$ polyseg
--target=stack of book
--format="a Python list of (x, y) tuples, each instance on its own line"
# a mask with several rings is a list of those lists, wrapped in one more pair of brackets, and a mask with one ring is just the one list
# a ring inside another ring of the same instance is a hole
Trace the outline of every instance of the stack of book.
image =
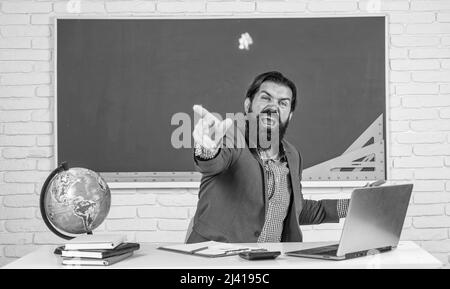
[(63, 246), (56, 248), (55, 254), (61, 255), (63, 265), (73, 265), (108, 266), (132, 256), (134, 252), (140, 248), (140, 244), (136, 243), (125, 242), (125, 236), (119, 235), (86, 235), (77, 237), (69, 241)]

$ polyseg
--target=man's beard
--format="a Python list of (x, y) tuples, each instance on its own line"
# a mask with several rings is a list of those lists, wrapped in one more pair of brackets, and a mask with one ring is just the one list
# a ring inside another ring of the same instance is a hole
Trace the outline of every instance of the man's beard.
[[(289, 123), (289, 118), (284, 122), (281, 120), (279, 111), (275, 109), (271, 108), (265, 108), (256, 116), (257, 136), (256, 134), (257, 142), (256, 140), (257, 147), (263, 149), (268, 149), (267, 144), (263, 144), (262, 139), (270, 143), (273, 141), (279, 141), (274, 145), (278, 145), (283, 139), (287, 130)], [(278, 125), (275, 130), (270, 126), (265, 127), (261, 125), (261, 117), (266, 113), (269, 117), (273, 115), (278, 118)], [(253, 113), (252, 109), (250, 108), (248, 113)], [(247, 122), (248, 125), (248, 119)]]

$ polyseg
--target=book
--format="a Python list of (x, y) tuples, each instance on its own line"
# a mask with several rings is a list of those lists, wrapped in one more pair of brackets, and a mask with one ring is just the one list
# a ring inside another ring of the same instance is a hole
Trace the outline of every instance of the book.
[(139, 249), (140, 245), (137, 243), (123, 243), (112, 249), (107, 249), (85, 250), (61, 250), (61, 257), (72, 257), (89, 258), (102, 259), (134, 251)]
[(213, 241), (206, 241), (208, 242), (203, 242), (191, 244), (182, 244), (176, 245), (162, 246), (158, 247), (158, 249), (181, 253), (187, 254), (191, 254), (206, 257), (222, 257), (227, 256), (236, 255), (242, 252), (251, 251), (266, 251), (266, 249), (254, 247), (243, 246), (232, 244)]
[(97, 266), (108, 266), (123, 260), (133, 255), (134, 251), (127, 253), (102, 259), (85, 258), (71, 257), (63, 257), (62, 262), (63, 265), (76, 265)]
[(125, 235), (83, 235), (73, 239), (69, 241), (65, 244), (65, 250), (79, 250), (100, 249), (113, 249), (125, 241)]

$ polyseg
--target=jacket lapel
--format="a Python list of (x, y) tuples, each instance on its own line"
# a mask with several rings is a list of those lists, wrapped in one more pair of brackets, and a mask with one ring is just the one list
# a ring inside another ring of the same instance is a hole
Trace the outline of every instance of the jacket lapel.
[(300, 174), (299, 170), (300, 166), (300, 160), (297, 152), (293, 150), (290, 144), (283, 140), (283, 145), (287, 159), (289, 168), (293, 195), (295, 211), (295, 215), (298, 221), (298, 217), (302, 209), (301, 185), (300, 184)]
[(249, 148), (250, 151), (257, 162), (259, 163), (261, 172), (261, 176), (263, 180), (263, 193), (265, 209), (265, 215), (267, 214), (268, 204), (268, 196), (266, 192), (267, 187), (267, 182), (266, 175), (263, 162), (262, 161), (259, 157), (256, 149), (252, 148)]
[(257, 151), (256, 147), (257, 147), (255, 143), (247, 137), (247, 132), (244, 127), (244, 130), (240, 130), (245, 134), (245, 138), (246, 144), (249, 150), (257, 162), (259, 163), (261, 172), (261, 176), (263, 180), (263, 190), (262, 192), (264, 200), (265, 210), (265, 215), (267, 214), (268, 206), (268, 196), (266, 193), (266, 188), (267, 182), (266, 175), (263, 162), (260, 158)]

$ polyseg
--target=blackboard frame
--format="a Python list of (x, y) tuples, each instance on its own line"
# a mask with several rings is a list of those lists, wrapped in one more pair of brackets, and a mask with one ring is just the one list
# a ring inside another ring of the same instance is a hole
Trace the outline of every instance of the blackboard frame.
[[(54, 32), (54, 127), (54, 147), (55, 155), (54, 162), (55, 168), (62, 160), (58, 160), (58, 118), (57, 103), (58, 99), (57, 94), (57, 50), (58, 20), (92, 20), (96, 19), (105, 20), (139, 20), (162, 19), (253, 19), (276, 18), (341, 18), (364, 17), (384, 17), (385, 37), (385, 110), (384, 116), (385, 132), (385, 170), (386, 180), (390, 180), (391, 175), (390, 168), (390, 128), (389, 105), (389, 96), (390, 92), (389, 83), (389, 23), (388, 15), (384, 13), (336, 14), (307, 15), (298, 13), (291, 13), (288, 15), (276, 13), (272, 13), (268, 15), (243, 14), (235, 15), (160, 15), (144, 17), (141, 16), (137, 17), (129, 16), (124, 17), (114, 16), (55, 16), (53, 20)], [(195, 172), (147, 172), (125, 173), (99, 172), (108, 182), (111, 188), (198, 188), (201, 175)], [(356, 187), (365, 185), (368, 181), (302, 181), (303, 187)]]

